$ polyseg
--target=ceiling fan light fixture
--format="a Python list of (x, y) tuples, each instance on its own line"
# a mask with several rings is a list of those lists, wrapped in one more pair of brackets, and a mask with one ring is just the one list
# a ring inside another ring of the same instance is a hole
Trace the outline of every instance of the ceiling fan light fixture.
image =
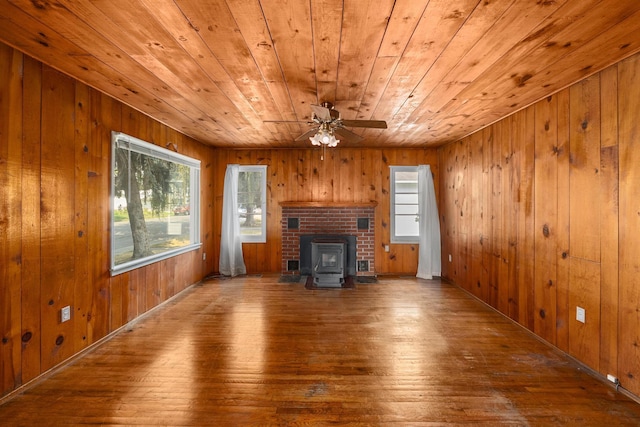
[(315, 135), (309, 138), (313, 146), (326, 146), (331, 148), (336, 147), (339, 142), (335, 137), (332, 132), (324, 129), (320, 129)]

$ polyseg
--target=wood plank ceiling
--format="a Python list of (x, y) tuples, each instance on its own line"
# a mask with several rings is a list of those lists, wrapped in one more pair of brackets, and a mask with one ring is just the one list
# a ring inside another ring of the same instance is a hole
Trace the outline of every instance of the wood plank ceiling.
[(219, 147), (276, 148), (309, 146), (309, 141), (295, 142), (295, 138), (309, 129), (310, 104), (332, 101), (344, 119), (387, 120), (388, 130), (351, 128), (365, 138), (359, 146), (435, 146), (464, 136), (640, 50), (640, 1), (631, 0), (169, 0), (0, 0), (0, 40), (200, 141)]

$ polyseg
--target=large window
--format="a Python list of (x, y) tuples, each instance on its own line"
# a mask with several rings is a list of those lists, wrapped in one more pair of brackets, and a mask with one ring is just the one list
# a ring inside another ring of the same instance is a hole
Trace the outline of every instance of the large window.
[(266, 166), (250, 166), (242, 165), (239, 167), (238, 188), (238, 204), (241, 238), (243, 242), (257, 242), (262, 243), (266, 242)]
[(199, 203), (200, 161), (179, 154), (121, 133), (112, 132), (112, 184), (111, 195), (112, 229), (111, 238), (111, 274), (117, 274), (200, 247), (199, 216)]
[(391, 202), (391, 243), (417, 243), (419, 236), (418, 193), (418, 170), (417, 166), (390, 166)]

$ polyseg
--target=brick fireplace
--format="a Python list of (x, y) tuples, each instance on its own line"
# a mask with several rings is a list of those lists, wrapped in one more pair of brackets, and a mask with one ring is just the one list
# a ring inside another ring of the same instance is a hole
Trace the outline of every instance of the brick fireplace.
[(356, 276), (375, 276), (374, 255), (375, 241), (374, 237), (375, 203), (363, 203), (307, 202), (281, 202), (282, 212), (282, 274), (295, 275), (300, 275), (300, 236), (309, 235), (355, 236), (356, 244)]

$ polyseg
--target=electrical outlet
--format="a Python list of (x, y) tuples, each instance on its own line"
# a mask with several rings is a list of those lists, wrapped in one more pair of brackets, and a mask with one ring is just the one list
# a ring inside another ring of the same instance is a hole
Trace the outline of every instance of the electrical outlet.
[(385, 252), (390, 252), (390, 247), (389, 245), (385, 245)]
[(202, 257), (203, 262), (205, 259), (206, 261), (206, 253), (203, 252)]
[(585, 323), (586, 321), (586, 316), (585, 309), (581, 307), (577, 306), (579, 307), (576, 307), (576, 320), (582, 323)]
[(452, 261), (452, 255), (450, 254), (449, 253), (448, 257), (450, 264)]
[(66, 306), (61, 309), (60, 315), (61, 323), (63, 323), (70, 320), (71, 316), (71, 310), (70, 306)]

